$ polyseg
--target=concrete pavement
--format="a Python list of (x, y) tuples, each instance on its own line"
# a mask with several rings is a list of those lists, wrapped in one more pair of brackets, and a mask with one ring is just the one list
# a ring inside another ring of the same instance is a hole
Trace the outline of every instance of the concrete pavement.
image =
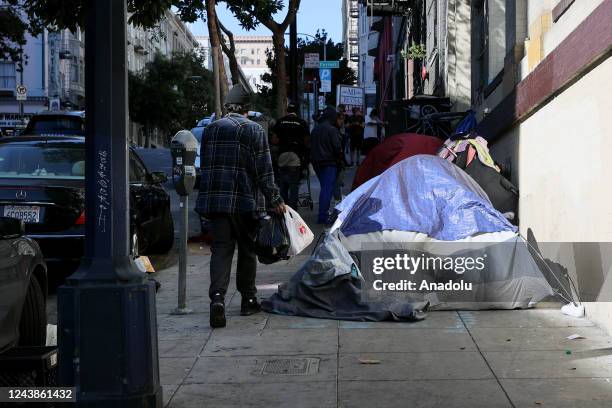
[[(168, 314), (176, 305), (177, 266), (158, 271), (156, 278), (163, 284), (157, 296), (161, 377), (165, 406), (174, 408), (211, 406), (220, 407), (514, 407), (612, 407), (612, 339), (586, 319), (578, 319), (562, 315), (558, 309), (540, 309), (513, 311), (431, 312), (425, 321), (414, 323), (380, 323), (344, 322), (263, 314), (246, 317), (239, 316), (240, 298), (233, 280), (228, 295), (228, 327), (213, 330), (208, 327), (208, 273), (210, 252), (207, 246), (191, 245), (188, 266), (188, 305), (195, 313), (186, 317)], [(274, 293), (278, 284), (287, 281), (308, 256), (300, 255), (288, 261), (269, 266), (259, 265), (257, 281), (260, 299)], [(305, 210), (305, 220), (311, 224), (315, 213)], [(581, 334), (585, 339), (567, 340), (571, 334)]]

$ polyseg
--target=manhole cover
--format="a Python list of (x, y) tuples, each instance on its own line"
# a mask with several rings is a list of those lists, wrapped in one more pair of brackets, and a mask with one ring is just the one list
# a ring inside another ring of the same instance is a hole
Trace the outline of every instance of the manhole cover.
[(318, 358), (305, 358), (301, 359), (276, 359), (266, 360), (263, 367), (262, 374), (266, 375), (270, 374), (283, 375), (309, 375), (318, 372), (319, 360)]

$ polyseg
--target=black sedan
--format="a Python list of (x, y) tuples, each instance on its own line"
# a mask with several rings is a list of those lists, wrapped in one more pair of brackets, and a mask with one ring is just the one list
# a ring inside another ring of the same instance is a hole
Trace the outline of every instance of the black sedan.
[(47, 278), (46, 266), (39, 248), (35, 241), (23, 236), (24, 232), (23, 222), (14, 218), (0, 217), (0, 353), (15, 345), (28, 346), (44, 346), (46, 339), (46, 329), (47, 321), (46, 312)]
[[(79, 261), (83, 254), (84, 227), (86, 215), (84, 209), (85, 141), (83, 137), (73, 136), (21, 136), (0, 140), (0, 216), (19, 218), (25, 222), (26, 234), (38, 242), (47, 263)], [(171, 249), (174, 241), (174, 229), (170, 206), (170, 197), (161, 185), (168, 180), (164, 172), (149, 172), (140, 158), (130, 148), (129, 161), (131, 240), (133, 255), (153, 253), (166, 253)]]

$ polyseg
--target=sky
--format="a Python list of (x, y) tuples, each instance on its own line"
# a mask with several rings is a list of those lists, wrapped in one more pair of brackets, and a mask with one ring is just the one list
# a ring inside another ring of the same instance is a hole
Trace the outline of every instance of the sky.
[[(325, 29), (331, 38), (336, 42), (342, 42), (342, 27), (341, 0), (302, 0), (297, 19), (298, 25), (298, 33), (302, 33), (314, 35), (318, 29)], [(230, 11), (227, 10), (224, 4), (221, 1), (217, 7), (217, 12), (222, 23), (236, 35), (272, 35), (266, 27), (259, 25), (256, 30), (250, 31), (243, 30)], [(207, 35), (208, 31), (205, 23), (201, 21), (190, 25), (191, 31), (196, 35)], [(284, 16), (286, 11), (284, 9), (275, 21), (280, 21)]]

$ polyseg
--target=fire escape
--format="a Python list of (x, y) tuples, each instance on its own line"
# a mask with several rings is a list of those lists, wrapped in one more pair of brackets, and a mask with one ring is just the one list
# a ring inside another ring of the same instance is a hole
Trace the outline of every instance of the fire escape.
[(359, 2), (367, 6), (369, 16), (401, 15), (405, 13), (415, 0), (359, 0)]
[(350, 61), (355, 62), (359, 62), (360, 57), (359, 52), (359, 0), (349, 0), (349, 24), (348, 29), (349, 49), (349, 53)]

